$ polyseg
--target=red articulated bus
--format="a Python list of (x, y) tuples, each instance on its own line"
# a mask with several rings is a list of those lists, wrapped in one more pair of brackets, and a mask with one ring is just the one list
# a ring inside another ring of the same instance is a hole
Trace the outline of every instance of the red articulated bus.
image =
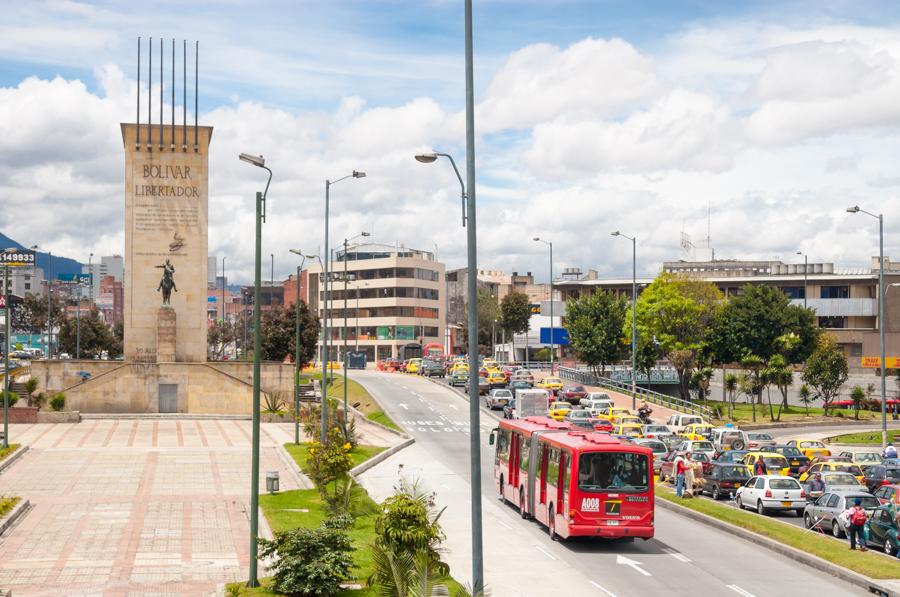
[(654, 503), (653, 455), (651, 449), (621, 440), (608, 434), (575, 429), (571, 424), (537, 416), (502, 421), (492, 433), (491, 443), (495, 445), (494, 477), (496, 486), (503, 500), (518, 505), (522, 518), (533, 518), (548, 528), (551, 539), (584, 536), (632, 539), (636, 537), (647, 539), (654, 537)]

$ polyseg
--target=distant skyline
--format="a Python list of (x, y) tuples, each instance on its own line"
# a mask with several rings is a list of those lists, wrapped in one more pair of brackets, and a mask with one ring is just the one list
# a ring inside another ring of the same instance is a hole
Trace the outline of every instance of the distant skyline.
[[(900, 6), (890, 2), (664, 2), (475, 0), (476, 101), (479, 267), (548, 275), (546, 247), (531, 240), (535, 235), (554, 240), (555, 272), (574, 266), (614, 278), (631, 275), (631, 246), (608, 234), (615, 229), (638, 238), (639, 275), (654, 275), (663, 261), (679, 259), (682, 230), (698, 240), (706, 236), (708, 206), (717, 258), (797, 260), (796, 251), (808, 252), (810, 261), (865, 267), (877, 252), (877, 222), (843, 211), (849, 204), (885, 214), (885, 254), (900, 262), (900, 174)], [(210, 160), (210, 255), (227, 256), (229, 280), (245, 283), (252, 275), (252, 196), (263, 182), (256, 171), (237, 161), (238, 152), (264, 153), (274, 173), (262, 251), (275, 254), (276, 277), (285, 278), (297, 265), (288, 247), (314, 251), (323, 245), (323, 182), (357, 169), (368, 172), (366, 179), (344, 181), (332, 188), (331, 242), (369, 230), (374, 241), (434, 250), (449, 269), (465, 265), (465, 233), (459, 224), (458, 185), (448, 164), (419, 165), (412, 154), (433, 148), (451, 153), (464, 165), (462, 1), (256, 2), (250, 8), (235, 2), (53, 2), (11, 3), (0, 26), (0, 188), (8, 207), (0, 217), (0, 229), (9, 236), (85, 262), (88, 254), (123, 254), (123, 152), (118, 124), (134, 120), (137, 36), (166, 38), (166, 76), (172, 39), (200, 40), (200, 124), (214, 126)]]

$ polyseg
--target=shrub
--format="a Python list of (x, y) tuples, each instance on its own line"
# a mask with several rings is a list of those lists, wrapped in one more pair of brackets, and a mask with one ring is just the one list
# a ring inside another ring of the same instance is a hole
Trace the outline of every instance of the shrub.
[[(349, 443), (343, 441), (343, 436), (339, 428), (335, 427), (329, 431), (325, 446), (318, 441), (312, 441), (307, 448), (307, 474), (313, 482), (323, 499), (330, 504), (335, 500), (339, 499), (347, 489), (338, 487), (338, 481), (347, 480), (349, 471), (352, 465), (350, 454), (352, 447)], [(331, 494), (329, 490), (329, 484), (333, 485)]]
[(350, 513), (344, 512), (342, 513), (336, 514), (328, 518), (323, 522), (322, 526), (326, 528), (345, 530), (352, 528), (354, 524), (354, 518)]
[(8, 406), (11, 407), (15, 405), (19, 401), (19, 396), (16, 392), (10, 391), (0, 391), (0, 399), (5, 395), (8, 400)]
[(260, 557), (273, 560), (271, 569), (274, 573), (272, 587), (277, 593), (324, 596), (326, 597), (338, 594), (341, 590), (340, 583), (350, 575), (352, 564), (352, 546), (350, 538), (343, 530), (323, 527), (316, 529), (297, 528), (286, 532), (278, 532), (272, 541), (260, 539)]
[(284, 399), (283, 393), (279, 391), (274, 391), (272, 392), (264, 392), (264, 407), (263, 411), (273, 413), (281, 411), (286, 406), (286, 402)]
[(60, 392), (55, 394), (50, 401), (50, 406), (52, 410), (58, 412), (63, 410), (65, 406), (66, 398), (64, 393)]
[(44, 392), (40, 392), (33, 396), (31, 401), (33, 406), (41, 408), (46, 404), (48, 400), (48, 395)]

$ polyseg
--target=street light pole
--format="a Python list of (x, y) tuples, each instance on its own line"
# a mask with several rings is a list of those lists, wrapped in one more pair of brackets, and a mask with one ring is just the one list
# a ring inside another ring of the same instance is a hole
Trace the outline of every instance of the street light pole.
[(798, 250), (795, 254), (804, 256), (804, 308), (807, 308), (808, 280), (808, 255)]
[(48, 272), (47, 276), (48, 292), (48, 315), (48, 360), (52, 359), (52, 349), (53, 345), (52, 340), (52, 305), (51, 301), (52, 293), (52, 251), (48, 251)]
[(329, 289), (330, 284), (329, 275), (329, 264), (331, 260), (329, 250), (329, 226), (330, 204), (330, 187), (335, 184), (348, 178), (362, 178), (366, 176), (365, 172), (353, 170), (351, 174), (333, 181), (326, 179), (325, 184), (325, 213), (324, 254), (326, 258), (324, 266), (323, 323), (322, 379), (321, 435), (321, 443), (324, 447), (326, 440), (327, 383), (327, 372), (329, 359), (328, 340), (328, 323)]
[(302, 268), (306, 258), (299, 249), (290, 249), (290, 252), (301, 256), (303, 261), (297, 266), (295, 282), (296, 291), (295, 300), (295, 348), (294, 359), (295, 363), (294, 380), (294, 399), (295, 445), (299, 445), (299, 388), (300, 366), (300, 309), (299, 305), (300, 301), (300, 279)]
[[(553, 242), (545, 240), (535, 236), (533, 240), (537, 242), (541, 242), (549, 246), (549, 253), (550, 257), (549, 268), (550, 275), (549, 288), (551, 329), (550, 340), (550, 353), (551, 375), (554, 370), (555, 327), (554, 320), (553, 280)], [(528, 336), (526, 330), (526, 356), (528, 348)]]
[(882, 452), (886, 448), (887, 440), (886, 395), (886, 370), (885, 337), (884, 298), (885, 300), (884, 275), (883, 224), (883, 214), (874, 214), (861, 209), (857, 206), (847, 208), (848, 213), (863, 213), (877, 219), (879, 223), (879, 312), (878, 321), (880, 344), (880, 369), (882, 432)]
[(633, 248), (632, 311), (631, 368), (631, 373), (632, 405), (632, 409), (636, 409), (636, 353), (637, 339), (636, 316), (636, 303), (637, 299), (636, 284), (636, 237), (629, 237), (616, 230), (612, 235), (624, 238), (631, 241)]
[(249, 576), (247, 587), (259, 587), (257, 571), (258, 564), (257, 557), (259, 482), (260, 411), (260, 362), (261, 340), (260, 330), (261, 308), (261, 268), (262, 224), (265, 219), (265, 200), (273, 172), (267, 167), (263, 156), (254, 156), (241, 153), (239, 159), (268, 171), (269, 174), (264, 193), (256, 193), (255, 243), (254, 331), (252, 429), (251, 499), (250, 510), (250, 533)]
[(3, 446), (4, 450), (9, 447), (8, 436), (9, 384), (9, 376), (10, 372), (9, 363), (10, 341), (10, 322), (11, 314), (9, 288), (9, 267), (4, 263), (3, 289), (4, 297), (4, 329), (4, 395), (3, 399), (4, 421)]
[(222, 317), (223, 325), (225, 324), (227, 315), (225, 297), (226, 278), (225, 273), (225, 266), (226, 258), (227, 257), (223, 256), (222, 263), (222, 295), (221, 293), (222, 301)]
[[(348, 370), (347, 343), (347, 336), (349, 327), (347, 320), (347, 284), (348, 280), (347, 265), (347, 260), (348, 243), (359, 238), (371, 236), (368, 232), (362, 232), (358, 235), (349, 239), (345, 238), (343, 243), (344, 249), (343, 259), (344, 263), (344, 287), (343, 292), (344, 296), (343, 331), (343, 350), (344, 354), (343, 367), (343, 401), (345, 422), (347, 418)], [(358, 325), (358, 312), (357, 314), (357, 327)], [(358, 335), (356, 341), (358, 346)]]

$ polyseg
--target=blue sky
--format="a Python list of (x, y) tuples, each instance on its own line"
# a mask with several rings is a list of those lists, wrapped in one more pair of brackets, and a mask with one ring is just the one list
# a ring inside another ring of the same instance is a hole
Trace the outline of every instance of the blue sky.
[[(719, 257), (786, 258), (802, 247), (815, 260), (854, 265), (867, 263), (877, 241), (867, 221), (848, 220), (842, 205), (849, 200), (886, 211), (888, 232), (900, 230), (894, 157), (900, 153), (900, 107), (893, 81), (900, 78), (900, 6), (893, 2), (475, 1), (478, 192), (482, 225), (479, 261), (485, 268), (540, 272), (544, 258), (531, 236), (554, 237), (561, 267), (591, 268), (611, 277), (630, 274), (630, 249), (608, 238), (611, 228), (637, 233), (642, 272), (652, 275), (663, 260), (679, 258), (680, 231), (705, 237), (707, 205), (712, 210), (712, 238)], [(450, 267), (463, 265), (465, 242), (461, 229), (427, 223), (457, 220), (455, 181), (447, 168), (423, 168), (408, 159), (415, 151), (436, 147), (453, 152), (463, 164), (463, 3), (457, 0), (325, 2), (80, 2), (52, 0), (8, 4), (0, 28), (0, 127), (11, 132), (0, 143), (0, 192), (28, 203), (44, 224), (40, 238), (19, 239), (76, 257), (121, 251), (121, 155), (117, 122), (133, 119), (137, 36), (165, 36), (167, 87), (170, 38), (180, 39), (200, 39), (200, 119), (214, 127), (210, 193), (210, 252), (228, 256), (237, 277), (250, 277), (249, 242), (241, 231), (252, 216), (244, 197), (252, 196), (253, 182), (232, 158), (239, 150), (264, 153), (279, 165), (273, 187), (276, 217), (266, 232), (266, 252), (285, 254), (302, 228), (306, 245), (322, 244), (321, 181), (354, 167), (370, 172), (365, 182), (341, 188), (345, 203), (331, 225), (336, 238), (371, 229), (381, 241), (433, 248)], [(3, 231), (16, 238), (16, 217), (4, 214)], [(276, 273), (286, 275), (293, 266), (287, 257), (276, 262)], [(733, 233), (757, 225), (761, 234)]]

